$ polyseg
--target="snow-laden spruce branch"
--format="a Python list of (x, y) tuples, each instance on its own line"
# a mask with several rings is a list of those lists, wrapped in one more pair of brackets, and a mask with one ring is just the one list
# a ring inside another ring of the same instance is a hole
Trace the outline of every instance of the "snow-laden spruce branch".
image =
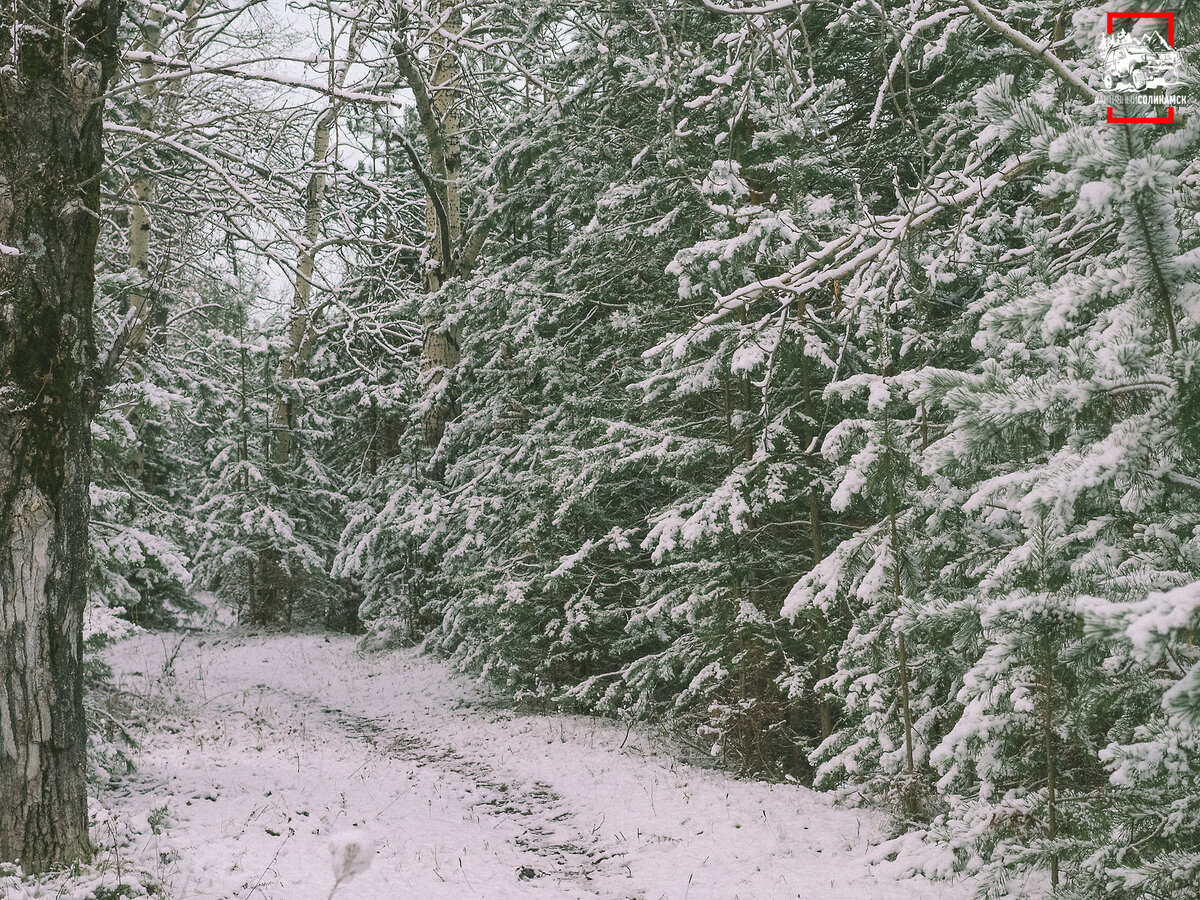
[(1200, 492), (1200, 479), (1193, 478), (1176, 472), (1168, 472), (1162, 477), (1166, 482), (1195, 491)]
[(671, 338), (646, 351), (645, 358), (653, 358), (671, 350), (677, 355), (682, 354), (689, 345), (734, 313), (765, 294), (777, 291), (793, 296), (804, 295), (821, 287), (857, 274), (890, 252), (903, 241), (924, 230), (946, 209), (974, 209), (997, 190), (1033, 167), (1037, 162), (1036, 158), (1012, 157), (997, 171), (985, 177), (975, 174), (983, 162), (977, 159), (975, 167), (954, 174), (970, 180), (961, 190), (951, 193), (938, 193), (921, 203), (914, 205), (905, 214), (866, 218), (852, 225), (847, 232), (824, 243), (822, 247), (807, 256), (801, 264), (778, 276), (744, 285), (718, 300), (714, 311), (703, 317), (682, 335)]

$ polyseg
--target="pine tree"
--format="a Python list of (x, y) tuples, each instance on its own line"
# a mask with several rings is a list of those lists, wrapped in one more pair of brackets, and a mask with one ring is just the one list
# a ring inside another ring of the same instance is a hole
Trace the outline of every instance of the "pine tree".
[(1196, 577), (1186, 548), (1194, 525), (1194, 495), (1186, 488), (1197, 466), (1190, 417), (1193, 320), (1188, 304), (1192, 274), (1177, 204), (1180, 164), (1196, 141), (1192, 126), (1164, 135), (1123, 127), (1073, 124), (1004, 77), (978, 97), (979, 113), (993, 123), (992, 140), (1021, 142), (1048, 166), (1038, 193), (1020, 202), (999, 261), (1009, 263), (987, 283), (974, 347), (982, 356), (975, 372), (930, 371), (924, 396), (954, 416), (931, 447), (928, 465), (957, 484), (975, 534), (991, 533), (976, 590), (979, 650), (957, 697), (964, 712), (934, 755), (950, 810), (934, 830), (986, 871), (998, 891), (1015, 871), (1046, 870), (1051, 885), (1085, 897), (1119, 888), (1140, 897), (1136, 861), (1147, 832), (1136, 826), (1113, 841), (1129, 772), (1115, 763), (1168, 720), (1153, 711), (1153, 678), (1122, 638), (1122, 625), (1150, 591), (1169, 588)]

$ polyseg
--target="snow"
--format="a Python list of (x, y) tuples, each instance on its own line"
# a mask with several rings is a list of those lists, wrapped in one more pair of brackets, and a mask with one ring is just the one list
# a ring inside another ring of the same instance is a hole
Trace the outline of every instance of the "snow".
[(590, 717), (533, 715), (511, 711), (437, 661), (413, 651), (362, 657), (349, 636), (194, 634), (181, 639), (145, 633), (125, 639), (107, 652), (123, 697), (136, 697), (160, 717), (148, 729), (137, 773), (112, 785), (101, 798), (119, 821), (166, 823), (157, 829), (143, 827), (126, 851), (161, 879), (168, 897), (297, 900), (327, 897), (398, 900), (402, 898), (603, 898), (607, 900), (764, 900), (802, 897), (814, 900), (947, 900), (971, 896), (972, 884), (900, 879), (898, 864), (868, 862), (869, 848), (884, 836), (884, 820), (872, 812), (837, 808), (830, 798), (798, 786), (757, 783), (682, 763), (653, 733)]
[(868, 411), (874, 415), (881, 415), (886, 409), (886, 407), (891, 398), (889, 389), (887, 384), (883, 379), (871, 381), (869, 388)]
[(1116, 194), (1116, 186), (1108, 181), (1092, 181), (1084, 184), (1080, 189), (1077, 204), (1077, 211), (1082, 215), (1106, 215), (1112, 210), (1114, 198)]
[(1153, 592), (1142, 602), (1133, 606), (1133, 620), (1128, 628), (1127, 633), (1135, 649), (1141, 656), (1155, 662), (1160, 658), (1165, 638), (1175, 631), (1184, 631), (1194, 627), (1200, 606), (1200, 582), (1192, 582), (1165, 592)]
[(831, 193), (820, 197), (814, 198), (810, 201), (809, 208), (810, 213), (815, 217), (822, 217), (830, 215), (834, 211), (835, 205), (835, 199)]

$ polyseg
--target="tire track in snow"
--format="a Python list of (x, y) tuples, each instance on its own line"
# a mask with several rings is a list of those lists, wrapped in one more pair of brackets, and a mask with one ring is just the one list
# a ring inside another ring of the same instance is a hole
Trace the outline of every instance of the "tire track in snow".
[[(183, 707), (194, 698), (196, 721), (183, 722), (184, 733), (156, 738), (154, 774), (171, 782), (164, 790), (179, 815), (170, 835), (185, 859), (179, 880), (197, 900), (254, 896), (263, 900), (322, 900), (329, 879), (325, 845), (334, 826), (368, 827), (382, 836), (379, 860), (354, 888), (360, 900), (735, 900), (968, 900), (975, 885), (911, 879), (901, 864), (870, 865), (873, 841), (883, 834), (881, 816), (841, 809), (805, 788), (744, 781), (625, 745), (629, 734), (616, 726), (562, 715), (548, 733), (535, 717), (519, 716), (453, 675), (448, 666), (416, 653), (360, 656), (352, 639), (302, 635), (203, 635), (180, 656), (164, 694)], [(126, 679), (160, 671), (171, 650), (155, 635), (125, 643), (117, 656)], [(158, 789), (143, 804), (128, 803), (143, 815), (161, 808)], [(198, 811), (185, 800), (221, 788)], [(298, 814), (307, 825), (290, 838), (295, 821)]]
[[(519, 826), (521, 832), (511, 840), (516, 848), (534, 855), (543, 864), (539, 867), (520, 866), (517, 875), (523, 880), (549, 878), (569, 882), (582, 891), (595, 897), (613, 898), (589, 883), (602, 867), (619, 867), (623, 852), (609, 846), (597, 835), (598, 829), (585, 830), (565, 800), (548, 785), (537, 780), (528, 785), (503, 776), (484, 760), (464, 755), (451, 747), (437, 743), (393, 721), (353, 714), (324, 704), (317, 697), (266, 684), (257, 684), (254, 689), (280, 696), (307, 714), (320, 716), (348, 737), (362, 742), (380, 753), (422, 769), (448, 773), (463, 779), (469, 786), (466, 791), (478, 797), (469, 803), (471, 810), (490, 819)], [(640, 892), (620, 900), (641, 900)]]

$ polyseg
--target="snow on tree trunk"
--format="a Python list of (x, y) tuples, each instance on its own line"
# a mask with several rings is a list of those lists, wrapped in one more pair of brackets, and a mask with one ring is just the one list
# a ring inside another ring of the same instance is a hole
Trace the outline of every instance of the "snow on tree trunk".
[(86, 738), (81, 667), (83, 614), (87, 593), (91, 413), (96, 387), (93, 381), (93, 261), (99, 225), (99, 175), (102, 159), (102, 95), (115, 65), (118, 4), (111, 0), (71, 6), (52, 0), (28, 0), (0, 11), (0, 623), (0, 861), (19, 860), (28, 872), (82, 860), (89, 855), (85, 777)]

